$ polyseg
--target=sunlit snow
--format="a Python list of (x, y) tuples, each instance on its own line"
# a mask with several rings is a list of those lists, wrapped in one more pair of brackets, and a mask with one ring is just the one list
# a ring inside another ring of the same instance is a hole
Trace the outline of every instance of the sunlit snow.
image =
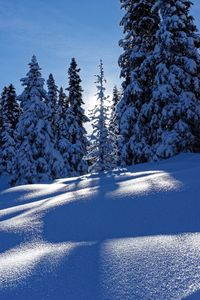
[(164, 299), (181, 299), (185, 298), (198, 299), (198, 291), (200, 287), (200, 187), (199, 183), (200, 163), (200, 155), (184, 154), (163, 162), (140, 165), (121, 171), (100, 175), (96, 174), (84, 176), (79, 178), (69, 178), (58, 180), (51, 184), (28, 185), (3, 190), (0, 195), (0, 300), (29, 299), (105, 300)]

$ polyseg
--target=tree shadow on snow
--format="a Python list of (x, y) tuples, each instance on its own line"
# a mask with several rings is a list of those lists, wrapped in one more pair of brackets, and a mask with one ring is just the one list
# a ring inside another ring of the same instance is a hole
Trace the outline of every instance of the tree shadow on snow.
[[(199, 200), (192, 197), (190, 192), (184, 191), (168, 191), (154, 192), (153, 188), (156, 183), (149, 179), (150, 191), (142, 194), (129, 195), (123, 198), (123, 194), (114, 198), (109, 196), (119, 188), (119, 183), (112, 176), (106, 180), (104, 177), (100, 177), (97, 189), (85, 199), (78, 199), (79, 195), (75, 193), (76, 201), (70, 202), (63, 206), (58, 207), (53, 211), (49, 211), (44, 218), (44, 239), (50, 242), (69, 241), (79, 242), (82, 241), (101, 241), (109, 239), (124, 238), (165, 234), (178, 234), (188, 232), (198, 232), (200, 228), (199, 209), (194, 210), (194, 205), (198, 208), (200, 208)], [(182, 201), (180, 194), (177, 198), (177, 193), (182, 193), (183, 197), (189, 199)], [(148, 176), (146, 176), (145, 182), (148, 182)], [(134, 184), (131, 180), (130, 185)]]
[(90, 245), (79, 245), (68, 255), (63, 256), (57, 263), (53, 262), (51, 266), (47, 258), (43, 258), (40, 262), (28, 276), (25, 281), (21, 281), (16, 285), (14, 285), (0, 291), (0, 296), (1, 300), (14, 300), (18, 299), (22, 300), (48, 299), (55, 300), (59, 299), (76, 300), (90, 300), (94, 299), (96, 300), (101, 299), (101, 288), (99, 278), (101, 270), (99, 268), (100, 247), (99, 243), (94, 243)]
[[(177, 235), (188, 232), (195, 233), (200, 231), (200, 225), (199, 212), (200, 204), (198, 198), (191, 195), (191, 190), (163, 190), (159, 192), (156, 190), (157, 182), (152, 180), (147, 173), (145, 176), (135, 176), (134, 180), (143, 177), (150, 187), (149, 191), (142, 193), (126, 195), (123, 198), (124, 192), (112, 198), (112, 194), (120, 190), (120, 182), (116, 181), (115, 176), (108, 177), (100, 176), (98, 186), (86, 199), (81, 199), (77, 192), (77, 200), (63, 206), (57, 207), (55, 211), (49, 211), (44, 218), (43, 239), (54, 243), (71, 241), (74, 242), (90, 242), (95, 243), (95, 246), (82, 246), (70, 256), (66, 268), (76, 281), (69, 281), (69, 290), (73, 287), (67, 298), (68, 300), (81, 299), (105, 299), (101, 296), (102, 290), (100, 285), (101, 281), (101, 246), (106, 240), (163, 235)], [(85, 288), (85, 285), (78, 285), (86, 277), (86, 285), (89, 289)], [(80, 274), (77, 274), (77, 261)], [(134, 181), (130, 180), (130, 185), (134, 185)], [(92, 265), (89, 268), (87, 262)], [(70, 264), (72, 269), (68, 268)], [(75, 291), (77, 288), (77, 295)]]
[[(159, 172), (154, 172), (135, 175), (124, 178), (127, 190), (120, 193), (121, 185), (123, 177), (119, 182), (114, 175), (100, 176), (91, 180), (86, 190), (80, 185), (83, 181), (77, 180), (73, 182), (74, 185), (72, 191), (75, 201), (67, 202), (60, 206), (55, 207), (46, 211), (43, 217), (43, 226), (41, 234), (41, 238), (49, 243), (76, 242), (84, 242), (72, 251), (71, 254), (62, 258), (62, 262), (55, 266), (53, 272), (45, 272), (40, 263), (36, 268), (41, 268), (41, 272), (35, 271), (31, 276), (26, 287), (22, 285), (22, 289), (18, 291), (18, 299), (29, 299), (26, 295), (32, 295), (30, 299), (57, 299), (80, 300), (101, 299), (101, 244), (108, 240), (160, 235), (175, 235), (188, 232), (200, 232), (200, 221), (199, 214), (200, 204), (198, 198), (191, 194), (191, 190), (162, 190), (158, 193), (157, 186), (157, 182), (161, 179), (152, 180), (151, 176)], [(128, 188), (141, 183), (134, 181), (143, 178), (148, 187), (147, 190), (132, 193), (132, 189), (128, 193)], [(16, 299), (15, 294), (11, 293), (9, 299)], [(82, 196), (80, 193), (82, 188)], [(37, 274), (36, 278), (33, 274)], [(37, 276), (41, 273), (40, 277)]]

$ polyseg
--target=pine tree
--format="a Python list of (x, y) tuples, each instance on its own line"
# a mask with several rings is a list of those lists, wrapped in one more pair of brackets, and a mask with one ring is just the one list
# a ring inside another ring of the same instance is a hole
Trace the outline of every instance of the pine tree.
[(82, 97), (82, 93), (83, 91), (81, 85), (81, 80), (79, 74), (80, 70), (77, 66), (76, 60), (73, 57), (70, 67), (68, 71), (69, 81), (69, 86), (67, 89), (69, 93), (68, 97), (69, 105), (68, 113), (69, 117), (69, 140), (70, 144), (69, 155), (69, 163), (72, 170), (71, 176), (77, 176), (82, 174), (87, 173), (88, 167), (87, 163), (84, 159), (87, 153), (87, 149), (88, 141), (86, 135), (86, 131), (83, 125), (90, 120), (88, 118), (85, 114), (83, 107), (84, 103)]
[(2, 172), (9, 174), (11, 174), (12, 170), (12, 163), (13, 157), (15, 157), (16, 146), (15, 139), (15, 131), (21, 112), (19, 105), (16, 99), (16, 95), (15, 90), (13, 85), (12, 84), (8, 86), (10, 87), (4, 89), (4, 94), (2, 98), (1, 107), (2, 112), (1, 119), (1, 129), (1, 156), (0, 163)]
[(110, 130), (115, 131), (116, 131), (117, 127), (116, 120), (116, 113), (117, 105), (118, 105), (122, 95), (121, 94), (117, 87), (118, 86), (114, 86), (113, 91), (113, 95), (111, 105), (110, 123), (110, 127), (109, 125)]
[(65, 93), (63, 89), (63, 87), (60, 87), (59, 91), (58, 106), (60, 107), (64, 107), (66, 111), (69, 107), (69, 99)]
[(157, 43), (154, 53), (156, 69), (155, 80), (153, 87), (152, 98), (149, 106), (150, 124), (150, 133), (149, 137), (155, 154), (153, 159), (167, 158), (183, 151), (189, 151), (200, 150), (200, 56), (198, 52), (200, 45), (200, 39), (193, 18), (190, 14), (191, 2), (188, 0), (168, 1), (170, 0), (160, 0), (157, 4), (157, 9), (159, 9), (162, 17), (160, 27), (157, 33)]
[(2, 158), (2, 154), (3, 148), (2, 150), (3, 142), (2, 138), (3, 130), (3, 108), (2, 104), (4, 103), (7, 96), (7, 89), (6, 85), (3, 89), (0, 100), (0, 173), (1, 175), (3, 171)]
[(4, 104), (7, 97), (7, 89), (6, 85), (3, 89), (0, 100), (0, 148), (1, 150), (2, 142), (1, 138), (3, 127), (3, 102)]
[(100, 74), (96, 75), (97, 81), (96, 79), (97, 91), (97, 103), (94, 108), (91, 112), (91, 118), (93, 130), (91, 137), (91, 144), (89, 148), (88, 160), (90, 164), (89, 171), (92, 172), (99, 172), (111, 170), (116, 167), (117, 161), (116, 156), (117, 158), (117, 149), (113, 146), (113, 142), (111, 138), (112, 136), (108, 129), (109, 123), (109, 108), (106, 102), (108, 98), (105, 94), (105, 90), (106, 90), (104, 86), (105, 82), (103, 66), (102, 60), (101, 59), (99, 69), (100, 67)]
[(48, 79), (47, 82), (48, 92), (48, 96), (46, 100), (50, 113), (49, 117), (49, 121), (50, 121), (52, 126), (53, 132), (55, 138), (55, 142), (56, 142), (57, 136), (57, 124), (56, 120), (57, 116), (58, 95), (58, 88), (55, 82), (54, 78), (52, 74), (50, 74)]
[(3, 126), (2, 137), (1, 160), (0, 158), (1, 169), (4, 175), (5, 174), (12, 175), (14, 166), (13, 165), (13, 159), (15, 159), (16, 153), (16, 143), (14, 135), (14, 131), (10, 123), (9, 122), (5, 122)]
[(114, 152), (116, 153), (115, 156), (115, 160), (116, 166), (119, 165), (121, 165), (120, 157), (121, 157), (120, 153), (121, 145), (121, 138), (119, 134), (119, 131), (117, 119), (117, 108), (121, 99), (122, 95), (121, 91), (118, 90), (117, 86), (114, 86), (113, 93), (113, 95), (111, 103), (110, 112), (109, 129), (110, 141), (112, 144), (113, 149), (115, 149)]
[(51, 125), (49, 121), (49, 109), (45, 102), (47, 98), (47, 94), (43, 87), (44, 83), (44, 79), (41, 77), (40, 68), (34, 55), (29, 65), (30, 69), (26, 77), (21, 79), (24, 90), (19, 98), (23, 112), (18, 123), (16, 132), (18, 141), (17, 142), (17, 152), (15, 165), (15, 169), (13, 173), (12, 184), (22, 184), (44, 182), (60, 177), (60, 174), (64, 166), (62, 158), (58, 151), (55, 150), (53, 138), (54, 138)]
[(123, 89), (123, 96), (117, 107), (117, 118), (121, 140), (121, 147), (120, 151), (123, 164), (132, 164), (147, 161), (151, 154), (151, 150), (148, 144), (148, 139), (147, 116), (145, 115), (147, 103), (151, 100), (149, 98), (152, 84), (154, 69), (154, 62), (152, 54), (156, 43), (155, 34), (159, 25), (159, 16), (157, 10), (152, 10), (155, 4), (156, 0), (121, 0), (122, 7), (125, 11), (125, 15), (122, 20), (120, 25), (124, 27), (124, 33), (125, 37), (120, 41), (120, 45), (123, 49), (123, 53), (119, 59), (119, 65), (121, 68), (121, 76), (124, 80), (122, 85)]
[(19, 105), (17, 101), (17, 98), (14, 86), (11, 83), (8, 87), (7, 92), (7, 97), (6, 101), (2, 103), (2, 106), (4, 114), (4, 119), (8, 121), (14, 131), (18, 123), (20, 115), (21, 115), (21, 110)]
[(58, 132), (57, 137), (57, 148), (58, 150), (61, 154), (64, 162), (64, 166), (63, 170), (62, 177), (66, 177), (71, 175), (73, 171), (71, 167), (70, 166), (69, 161), (70, 157), (69, 152), (71, 144), (70, 143), (70, 138), (69, 131), (70, 123), (69, 125), (70, 120), (69, 109), (69, 101), (65, 93), (64, 92), (62, 86), (59, 91), (58, 105), (57, 114), (57, 120), (56, 120)]

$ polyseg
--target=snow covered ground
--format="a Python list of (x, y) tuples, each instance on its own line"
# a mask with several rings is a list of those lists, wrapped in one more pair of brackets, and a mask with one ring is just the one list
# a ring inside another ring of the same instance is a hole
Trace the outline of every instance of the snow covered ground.
[(22, 186), (8, 189), (1, 187), (0, 200), (0, 300), (49, 299), (62, 300), (105, 300), (154, 299), (158, 300), (167, 299), (200, 299), (200, 230), (200, 155), (184, 154), (163, 162), (139, 165), (131, 168), (123, 173), (117, 173), (110, 175), (94, 176), (58, 180), (51, 184)]

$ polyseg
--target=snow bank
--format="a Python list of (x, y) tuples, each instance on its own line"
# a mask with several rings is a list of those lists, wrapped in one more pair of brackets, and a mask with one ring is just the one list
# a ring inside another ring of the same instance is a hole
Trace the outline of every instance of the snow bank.
[(200, 170), (200, 155), (184, 154), (163, 162), (138, 165), (120, 173), (86, 176), (82, 177), (58, 180), (51, 184), (21, 186), (2, 190), (0, 194), (0, 299), (52, 299), (86, 300), (147, 299), (198, 299), (198, 290), (200, 290), (200, 200), (199, 174)]

